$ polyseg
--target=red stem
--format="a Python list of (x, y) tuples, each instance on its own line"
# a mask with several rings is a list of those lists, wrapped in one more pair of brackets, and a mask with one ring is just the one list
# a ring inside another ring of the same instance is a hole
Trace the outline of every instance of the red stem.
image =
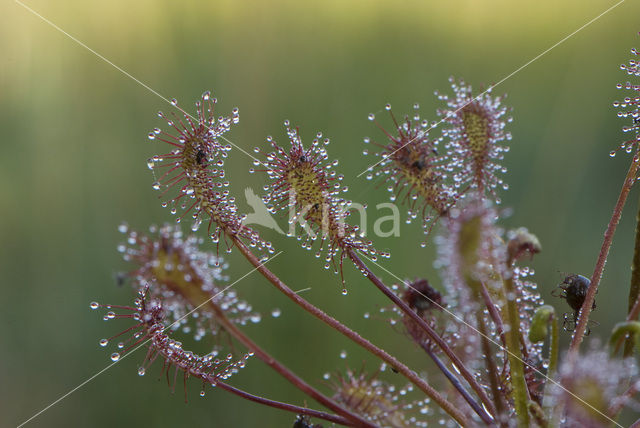
[(326, 396), (310, 385), (273, 357), (264, 350), (227, 318), (226, 314), (216, 304), (210, 304), (216, 315), (216, 319), (225, 329), (229, 333), (250, 350), (254, 352), (256, 356), (300, 390), (326, 407), (350, 421), (350, 426), (359, 427), (375, 427), (375, 425), (369, 422), (360, 416), (341, 406), (333, 400)]
[(227, 233), (230, 238), (249, 262), (271, 283), (291, 300), (303, 309), (384, 361), (393, 367), (421, 390), (461, 425), (468, 426), (467, 418), (460, 411), (413, 371), (397, 359), (358, 334), (301, 297), (291, 289), (265, 266), (235, 234)]
[(408, 316), (412, 318), (429, 336), (442, 350), (459, 370), (462, 375), (476, 393), (489, 412), (495, 415), (496, 410), (492, 402), (486, 394), (473, 375), (464, 365), (464, 364), (443, 339), (435, 332), (431, 326), (427, 323), (377, 277), (359, 257), (353, 250), (347, 250), (347, 254), (354, 263), (379, 290), (386, 296)]
[[(248, 400), (278, 409), (288, 411), (293, 413), (306, 415), (342, 425), (347, 426), (358, 426), (352, 424), (350, 421), (342, 417), (324, 412), (297, 406), (290, 404), (276, 401), (254, 395), (219, 381), (213, 377), (208, 376), (207, 381), (213, 385)], [(368, 423), (368, 426), (377, 426), (372, 424)]]
[(640, 166), (640, 153), (636, 150), (623, 184), (611, 218), (604, 235), (603, 243), (596, 263), (587, 294), (581, 309), (573, 338), (569, 350), (570, 358), (574, 358), (578, 351), (583, 338), (598, 288), (607, 259), (614, 235), (629, 193), (637, 177), (638, 170)]

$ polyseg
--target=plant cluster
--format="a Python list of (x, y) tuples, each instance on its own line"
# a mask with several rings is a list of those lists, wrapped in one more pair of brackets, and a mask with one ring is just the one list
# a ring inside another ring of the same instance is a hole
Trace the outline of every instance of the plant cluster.
[[(436, 93), (443, 106), (436, 112), (439, 122), (430, 124), (415, 111), (398, 119), (386, 105), (392, 126), (388, 131), (372, 113), (369, 117), (381, 131), (379, 137), (365, 139), (365, 152), (378, 158), (366, 171), (366, 178), (387, 187), (391, 201), (405, 204), (409, 218), (421, 221), (428, 243), (437, 246), (440, 278), (418, 278), (387, 285), (368, 267), (391, 255), (377, 250), (361, 228), (348, 221), (352, 202), (346, 198), (347, 186), (327, 150), (329, 140), (320, 133), (305, 146), (298, 130), (285, 121), (286, 139), (282, 145), (268, 136), (269, 152), (256, 147), (253, 172), (266, 174), (263, 201), (268, 214), (288, 214), (289, 232), (341, 277), (345, 263), (353, 264), (390, 302), (390, 323), (432, 361), (436, 370), (427, 375), (422, 367), (413, 368), (301, 297), (266, 266), (277, 249), (250, 226), (234, 202), (224, 165), (232, 146), (224, 136), (239, 120), (238, 108), (226, 116), (215, 117), (216, 100), (206, 91), (195, 105), (195, 117), (171, 101), (177, 113), (158, 115), (168, 122), (169, 132), (155, 128), (148, 137), (169, 147), (148, 160), (163, 204), (181, 223), (190, 217), (191, 231), (185, 234), (178, 225), (153, 226), (143, 233), (121, 224), (127, 242), (117, 248), (131, 267), (125, 275), (135, 291), (133, 303), (122, 306), (91, 303), (91, 308), (105, 310), (104, 320), (123, 318), (132, 324), (114, 336), (99, 342), (102, 347), (117, 341), (112, 361), (142, 346), (148, 350), (137, 374), (144, 375), (159, 356), (170, 387), (193, 376), (202, 382), (202, 397), (209, 385), (257, 403), (292, 413), (292, 426), (299, 428), (333, 424), (358, 427), (414, 427), (437, 421), (448, 426), (538, 426), (597, 427), (613, 425), (625, 408), (639, 410), (636, 396), (640, 387), (634, 352), (640, 345), (640, 227), (637, 233), (628, 316), (615, 327), (607, 349), (579, 349), (585, 335), (589, 334), (589, 319), (612, 239), (629, 192), (640, 175), (640, 82), (617, 85), (628, 92), (623, 100), (613, 104), (620, 109), (618, 116), (632, 120), (623, 130), (633, 135), (618, 149), (631, 154), (630, 165), (591, 277), (570, 273), (558, 287), (556, 294), (571, 308), (564, 316), (542, 300), (527, 263), (543, 249), (538, 238), (525, 228), (505, 231), (500, 225), (499, 192), (509, 188), (500, 176), (507, 170), (502, 164), (511, 136), (506, 126), (512, 121), (502, 96), (493, 96), (491, 87), (476, 94), (468, 83), (451, 78), (452, 94)], [(303, 309), (379, 359), (381, 367), (369, 373), (364, 368), (328, 374), (321, 388), (314, 386), (272, 356), (242, 330), (246, 324), (260, 322), (260, 315), (231, 288), (235, 283), (224, 275), (227, 263), (220, 254), (221, 245), (224, 253), (236, 249), (269, 283)], [(276, 401), (231, 386), (229, 377), (258, 358), (293, 385), (324, 409)], [(213, 348), (204, 356), (185, 349), (176, 335), (193, 333), (196, 340), (215, 336)], [(559, 347), (560, 328), (573, 332), (571, 347), (562, 356)], [(640, 62), (633, 60), (622, 67), (632, 79), (640, 77)], [(388, 370), (401, 375), (392, 381), (387, 380)], [(195, 234), (206, 228), (206, 237)]]

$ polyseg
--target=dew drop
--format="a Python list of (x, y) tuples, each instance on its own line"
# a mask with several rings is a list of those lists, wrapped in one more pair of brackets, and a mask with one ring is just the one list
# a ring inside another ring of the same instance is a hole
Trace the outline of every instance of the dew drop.
[(120, 354), (116, 352), (112, 354), (111, 353), (110, 359), (111, 357), (111, 360), (115, 362), (119, 360), (120, 358)]
[(271, 313), (272, 317), (277, 318), (281, 315), (282, 312), (281, 311), (279, 308), (274, 308)]
[(342, 292), (343, 293), (341, 294), (346, 296), (348, 293), (347, 289), (345, 288), (343, 288)]
[(344, 350), (342, 350), (339, 355), (341, 359), (346, 359), (347, 356), (347, 352)]
[(145, 368), (144, 367), (140, 367), (137, 372), (139, 376), (144, 376), (146, 372)]
[(102, 339), (99, 341), (99, 345), (103, 347), (105, 347), (108, 343), (109, 342), (108, 339)]
[(368, 116), (368, 120), (372, 121), (375, 120), (375, 115), (372, 113), (371, 112)]
[(153, 189), (155, 190), (159, 190), (160, 188), (160, 183), (158, 182), (154, 182), (152, 185)]
[(94, 302), (96, 301), (90, 303), (90, 309), (94, 310), (98, 308), (99, 306), (98, 302)]

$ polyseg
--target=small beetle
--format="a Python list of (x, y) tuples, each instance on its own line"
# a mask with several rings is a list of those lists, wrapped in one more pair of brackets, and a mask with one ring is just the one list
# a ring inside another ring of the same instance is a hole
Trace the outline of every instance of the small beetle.
[[(563, 281), (551, 294), (555, 297), (559, 297), (566, 300), (574, 313), (565, 313), (564, 318), (563, 327), (565, 331), (574, 331), (579, 315), (580, 310), (585, 300), (590, 283), (590, 279), (578, 274), (572, 274), (565, 277)], [(587, 328), (585, 335), (589, 335), (591, 329)], [(596, 304), (594, 300), (592, 309), (596, 309)], [(594, 323), (596, 321), (589, 321)]]
[(312, 425), (310, 420), (308, 416), (300, 414), (299, 416), (298, 414), (295, 423), (294, 421), (293, 428), (322, 428), (322, 425), (318, 424), (314, 424)]

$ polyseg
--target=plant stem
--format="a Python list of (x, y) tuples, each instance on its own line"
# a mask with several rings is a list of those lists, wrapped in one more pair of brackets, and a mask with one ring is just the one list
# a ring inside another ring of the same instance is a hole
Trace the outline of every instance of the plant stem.
[(245, 257), (264, 277), (291, 300), (299, 306), (337, 331), (389, 364), (421, 390), (447, 413), (459, 423), (464, 426), (468, 425), (467, 419), (452, 403), (447, 400), (414, 372), (396, 358), (376, 346), (349, 328), (304, 299), (292, 290), (262, 263), (241, 240), (238, 236), (228, 232), (227, 235)]
[(506, 341), (504, 333), (504, 325), (499, 311), (488, 292), (487, 288), (484, 284), (480, 284), (481, 288), (480, 290), (484, 301), (487, 308), (488, 312), (496, 326), (497, 331), (499, 335), (504, 348), (506, 348)]
[[(501, 421), (505, 413), (505, 408), (502, 395), (500, 391), (499, 378), (497, 367), (491, 355), (492, 352), (490, 344), (487, 338), (487, 333), (485, 324), (480, 311), (476, 312), (478, 329), (480, 333), (481, 344), (489, 380), (489, 383), (496, 409), (496, 418)], [(502, 420), (500, 425), (504, 424)]]
[[(355, 424), (343, 417), (319, 411), (272, 400), (262, 397), (254, 395), (222, 382), (208, 375), (207, 381), (212, 385), (234, 394), (245, 399), (271, 407), (278, 409), (287, 411), (298, 414), (302, 414), (346, 426), (360, 426)], [(367, 426), (377, 426), (369, 423)]]
[(637, 148), (626, 176), (611, 218), (604, 235), (603, 243), (598, 257), (587, 293), (583, 304), (581, 308), (578, 320), (569, 350), (569, 355), (571, 359), (575, 358), (582, 342), (600, 280), (602, 276), (615, 231), (621, 217), (623, 209), (629, 193), (637, 177), (638, 170), (640, 166), (640, 154)]
[(520, 426), (529, 426), (529, 417), (528, 404), (529, 400), (528, 391), (524, 375), (524, 367), (520, 345), (521, 341), (520, 334), (520, 320), (516, 300), (516, 290), (512, 277), (503, 280), (506, 300), (506, 311), (508, 322), (508, 327), (505, 332), (511, 376), (511, 392)]
[[(636, 216), (636, 226), (634, 252), (631, 268), (631, 277), (629, 295), (629, 315), (626, 320), (635, 320), (638, 316), (638, 311), (640, 311), (640, 202), (638, 205), (638, 212)], [(623, 354), (625, 358), (633, 355), (634, 343), (635, 339), (632, 337), (628, 337), (625, 343)]]
[[(549, 321), (551, 323), (552, 333), (549, 348), (549, 364), (546, 376), (549, 379), (553, 379), (557, 370), (559, 351), (559, 333), (558, 324), (554, 314), (550, 314)], [(544, 412), (551, 426), (557, 426), (554, 422), (554, 406), (552, 394), (553, 385), (548, 379), (545, 384), (542, 403)]]
[(495, 414), (495, 407), (475, 378), (464, 365), (460, 359), (440, 336), (426, 322), (390, 289), (375, 275), (353, 250), (346, 250), (349, 258), (353, 261), (357, 268), (365, 274), (368, 279), (404, 313), (415, 321), (429, 336), (447, 356), (458, 369), (464, 378), (476, 393), (482, 402), (491, 414)]
[(320, 403), (338, 414), (351, 421), (352, 426), (365, 427), (375, 427), (375, 425), (370, 423), (360, 416), (346, 409), (308, 384), (289, 369), (261, 348), (246, 335), (234, 324), (228, 319), (222, 310), (216, 305), (210, 305), (215, 307), (216, 319), (224, 326), (225, 330), (258, 356), (264, 362), (299, 389)]
[(469, 404), (476, 413), (487, 425), (491, 425), (494, 420), (473, 398), (463, 386), (457, 378), (444, 364), (433, 351), (427, 343), (421, 342), (421, 346), (423, 349), (429, 356), (443, 373), (454, 387)]

